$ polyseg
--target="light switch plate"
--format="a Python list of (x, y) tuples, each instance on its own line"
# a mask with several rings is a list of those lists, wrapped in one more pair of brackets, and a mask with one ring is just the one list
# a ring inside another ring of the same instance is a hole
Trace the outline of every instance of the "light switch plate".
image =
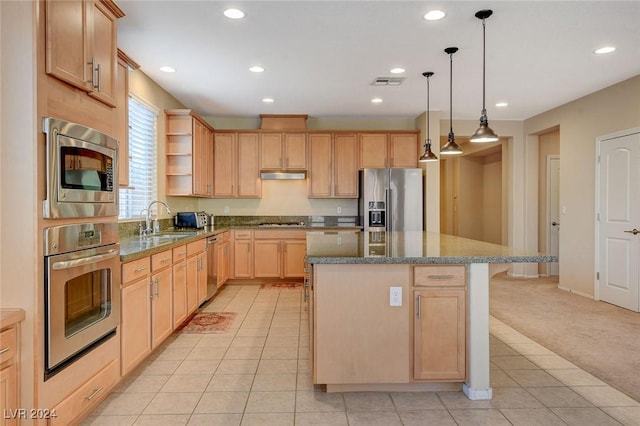
[(389, 300), (389, 306), (394, 307), (401, 307), (402, 305), (402, 287), (390, 287)]

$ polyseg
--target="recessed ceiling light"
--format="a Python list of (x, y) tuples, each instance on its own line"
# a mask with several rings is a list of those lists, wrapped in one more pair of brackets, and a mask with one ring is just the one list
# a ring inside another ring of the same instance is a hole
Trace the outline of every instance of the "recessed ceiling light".
[(406, 71), (405, 69), (400, 67), (395, 67), (397, 68), (392, 68), (390, 71), (391, 73), (396, 74), (404, 73)]
[(168, 66), (163, 66), (159, 69), (162, 71), (168, 73), (172, 73), (176, 72), (176, 69), (172, 67)]
[(502, 108), (508, 106), (508, 103), (503, 101), (504, 102), (499, 102), (494, 105), (497, 107)]
[(241, 10), (233, 8), (224, 11), (224, 15), (228, 18), (233, 19), (241, 19), (246, 15)]
[(611, 46), (606, 46), (604, 47), (599, 48), (595, 50), (594, 49), (594, 53), (599, 54), (605, 54), (614, 52), (616, 49), (615, 47)]
[(272, 98), (263, 98), (262, 101), (264, 103), (273, 103), (274, 101), (274, 99)]
[(259, 73), (264, 72), (264, 68), (260, 66), (251, 66), (253, 67), (249, 68), (250, 71), (255, 73)]
[(372, 97), (371, 102), (375, 104), (380, 103), (384, 102), (383, 101), (383, 99), (378, 97), (374, 98), (373, 99)]
[(426, 13), (423, 18), (428, 21), (439, 20), (445, 17), (446, 16), (445, 12), (444, 12), (440, 10), (431, 10)]

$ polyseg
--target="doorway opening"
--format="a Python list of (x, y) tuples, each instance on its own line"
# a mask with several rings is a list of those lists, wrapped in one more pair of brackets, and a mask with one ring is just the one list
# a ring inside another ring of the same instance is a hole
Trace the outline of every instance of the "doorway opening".
[(452, 235), (498, 244), (506, 244), (508, 240), (506, 207), (507, 203), (506, 167), (507, 159), (503, 157), (503, 144), (509, 143), (505, 140), (490, 144), (470, 144), (467, 139), (459, 138), (459, 142), (466, 154), (448, 158), (441, 157), (440, 177), (441, 181), (440, 202), (441, 232)]

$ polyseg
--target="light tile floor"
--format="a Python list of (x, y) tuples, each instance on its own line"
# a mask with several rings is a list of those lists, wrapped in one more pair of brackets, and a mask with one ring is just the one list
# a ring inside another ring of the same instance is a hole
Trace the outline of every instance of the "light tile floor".
[(257, 285), (228, 285), (205, 307), (203, 311), (234, 312), (238, 314), (230, 330), (223, 334), (174, 334), (142, 365), (124, 380), (83, 424), (90, 425), (305, 425), (551, 425), (640, 425), (640, 403), (621, 393), (499, 321), (491, 317), (491, 379), (494, 395), (492, 401), (469, 401), (462, 392), (358, 393), (327, 393), (313, 385), (310, 374), (308, 343), (308, 317), (303, 305), (301, 290), (260, 289)]

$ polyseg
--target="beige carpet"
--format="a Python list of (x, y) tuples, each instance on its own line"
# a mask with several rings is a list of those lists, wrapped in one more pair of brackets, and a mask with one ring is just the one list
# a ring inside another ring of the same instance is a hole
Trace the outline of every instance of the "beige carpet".
[(490, 285), (490, 311), (493, 316), (585, 370), (636, 400), (640, 402), (640, 314), (602, 302), (596, 301), (557, 289), (557, 280), (540, 278), (527, 280), (510, 278), (502, 273), (492, 277)]

